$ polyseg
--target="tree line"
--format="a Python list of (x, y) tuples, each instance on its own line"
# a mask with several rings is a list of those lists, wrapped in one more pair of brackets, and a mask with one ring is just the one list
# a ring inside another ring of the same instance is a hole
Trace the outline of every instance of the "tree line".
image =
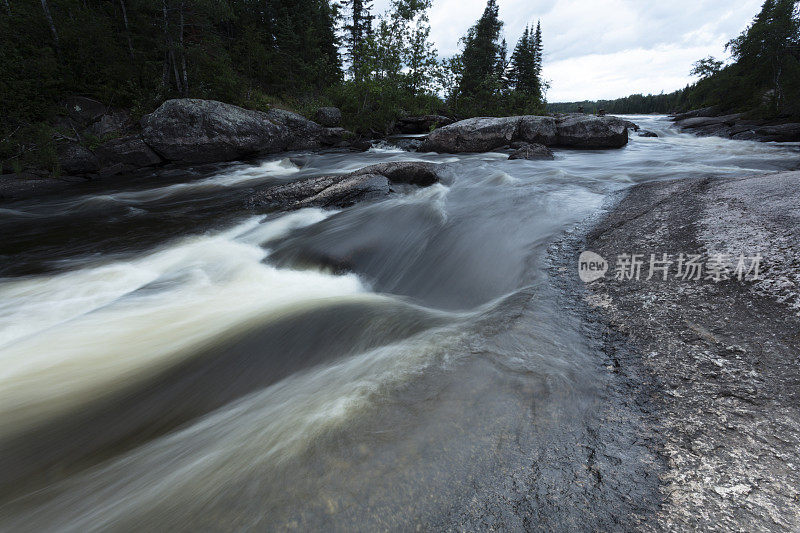
[(691, 74), (698, 77), (698, 81), (674, 92), (656, 95), (635, 94), (620, 99), (547, 104), (548, 110), (555, 112), (575, 112), (582, 108), (586, 112), (596, 112), (601, 109), (611, 113), (670, 113), (710, 107), (714, 107), (718, 113), (742, 112), (753, 118), (775, 118), (800, 119), (800, 51), (800, 14), (798, 10), (798, 0), (766, 0), (749, 26), (738, 36), (727, 43), (726, 49), (732, 55), (729, 65), (710, 56), (699, 60), (692, 67)]
[(540, 25), (527, 27), (510, 55), (507, 50), (496, 0), (488, 0), (484, 13), (461, 40), (461, 51), (451, 58), (440, 58), (430, 39), (429, 0), (393, 0), (386, 13), (375, 13), (369, 0), (99, 0), (2, 0), (0, 11), (0, 159), (19, 149), (19, 137), (47, 137), (43, 123), (59, 109), (58, 101), (73, 94), (96, 98), (109, 105), (132, 109), (135, 116), (151, 111), (166, 99), (177, 97), (210, 98), (258, 109), (275, 104), (307, 114), (323, 104), (341, 107), (351, 129), (384, 132), (395, 119), (404, 114), (442, 113), (460, 117), (527, 112), (543, 109), (545, 84), (541, 81), (542, 35)]

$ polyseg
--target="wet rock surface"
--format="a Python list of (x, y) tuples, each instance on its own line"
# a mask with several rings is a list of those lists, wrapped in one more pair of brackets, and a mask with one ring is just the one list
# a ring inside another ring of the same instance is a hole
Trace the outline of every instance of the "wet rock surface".
[(749, 140), (767, 142), (789, 142), (800, 141), (800, 123), (788, 122), (784, 119), (746, 119), (741, 113), (722, 115), (718, 115), (715, 108), (706, 108), (672, 116), (676, 124), (680, 128), (702, 136), (716, 136), (741, 140)]
[(428, 186), (439, 181), (440, 165), (435, 163), (415, 162), (389, 162), (368, 166), (350, 173), (342, 175), (311, 177), (285, 184), (271, 186), (252, 195), (246, 202), (249, 207), (260, 210), (292, 210), (308, 207), (347, 207), (359, 202), (377, 199), (387, 196), (396, 190), (392, 186), (412, 185), (419, 186)]
[[(610, 369), (626, 383), (630, 371), (640, 372), (640, 383), (652, 382), (648, 395), (653, 406), (647, 419), (666, 468), (660, 475), (661, 504), (654, 522), (641, 530), (796, 531), (800, 526), (800, 335), (796, 249), (800, 243), (800, 172), (737, 178), (689, 179), (638, 185), (588, 234), (586, 247), (610, 261), (610, 271), (603, 279), (589, 283), (583, 296), (604, 328), (604, 356), (611, 359)], [(762, 281), (704, 279), (683, 280), (670, 275), (665, 282), (660, 272), (647, 282), (649, 254), (731, 254), (730, 273), (738, 255), (763, 255)], [(617, 254), (644, 253), (644, 264), (640, 281), (613, 279)]]

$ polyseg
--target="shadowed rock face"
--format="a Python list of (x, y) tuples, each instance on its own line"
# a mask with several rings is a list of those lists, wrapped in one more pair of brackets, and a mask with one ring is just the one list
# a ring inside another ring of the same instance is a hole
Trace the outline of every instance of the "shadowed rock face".
[(105, 165), (110, 165), (121, 163), (138, 167), (143, 167), (156, 165), (162, 162), (161, 158), (149, 147), (139, 135), (133, 135), (131, 136), (110, 140), (100, 145), (95, 151), (96, 154)]
[(485, 152), (508, 145), (515, 141), (522, 141), (550, 146), (558, 146), (582, 148), (615, 148), (624, 146), (628, 140), (627, 124), (624, 120), (614, 117), (598, 117), (580, 114), (556, 117), (528, 115), (524, 116), (493, 118), (474, 118), (460, 121), (433, 131), (424, 141), (420, 150), (449, 153), (468, 152)]
[(247, 110), (217, 101), (190, 99), (167, 100), (156, 110), (142, 119), (142, 135), (145, 142), (166, 160), (186, 162), (210, 162), (231, 160), (259, 152), (278, 152), (288, 143), (288, 129), (284, 126), (273, 123), (267, 114), (257, 111)]
[(377, 199), (389, 195), (392, 191), (390, 184), (405, 184), (421, 186), (428, 186), (439, 181), (438, 164), (421, 162), (388, 162), (369, 166), (345, 175), (313, 177), (270, 187), (256, 193), (248, 199), (247, 203), (252, 208), (260, 210), (292, 210), (308, 207), (347, 207), (361, 201)]

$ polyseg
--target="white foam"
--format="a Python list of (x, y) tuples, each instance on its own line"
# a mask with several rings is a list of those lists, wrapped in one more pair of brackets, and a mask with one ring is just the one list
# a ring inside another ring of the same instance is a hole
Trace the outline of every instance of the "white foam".
[(328, 215), (310, 209), (263, 223), (254, 217), (223, 233), (186, 238), (131, 261), (113, 263), (60, 274), (0, 283), (0, 435), (45, 416), (49, 416), (97, 397), (172, 362), (217, 337), (321, 299), (354, 295), (366, 290), (355, 275), (336, 276), (316, 271), (277, 269), (262, 262), (268, 253), (255, 243), (267, 236), (273, 238)]

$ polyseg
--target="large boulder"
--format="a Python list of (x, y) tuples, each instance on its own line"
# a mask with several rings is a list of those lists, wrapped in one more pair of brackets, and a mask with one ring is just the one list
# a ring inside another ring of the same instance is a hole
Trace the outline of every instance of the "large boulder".
[(524, 142), (549, 146), (556, 145), (558, 138), (557, 121), (554, 117), (544, 116), (529, 115), (520, 117), (518, 136), (519, 140)]
[(344, 175), (314, 177), (272, 186), (257, 192), (249, 198), (247, 203), (251, 208), (270, 211), (279, 210), (292, 210), (307, 207), (321, 207), (326, 208), (347, 207), (361, 201), (377, 199), (389, 195), (392, 191), (391, 184), (405, 184), (423, 186), (431, 185), (439, 180), (437, 164), (422, 162), (388, 162), (369, 166)]
[(277, 152), (286, 148), (289, 138), (289, 131), (286, 125), (274, 123), (266, 113), (246, 109), (216, 101), (193, 99), (175, 99), (164, 102), (156, 111), (142, 118), (142, 136), (145, 142), (164, 159), (182, 162), (214, 162), (231, 160), (263, 152)]
[(475, 118), (460, 121), (433, 131), (423, 141), (420, 151), (430, 151), (450, 153), (467, 152), (485, 152), (519, 141), (544, 145), (594, 149), (599, 148), (615, 148), (624, 146), (628, 140), (628, 125), (626, 121), (612, 116), (599, 117), (590, 115), (574, 114), (554, 117), (533, 115), (496, 118)]
[(95, 149), (95, 153), (105, 165), (112, 165), (120, 163), (137, 167), (144, 167), (157, 165), (162, 162), (161, 158), (145, 143), (141, 136), (137, 135), (114, 139), (101, 144)]
[(341, 125), (342, 115), (341, 111), (335, 107), (321, 107), (316, 112), (314, 117), (316, 122), (325, 127), (337, 127)]
[(270, 121), (285, 128), (287, 132), (287, 140), (283, 148), (289, 150), (297, 150), (319, 148), (322, 144), (322, 139), (326, 134), (326, 130), (323, 126), (300, 115), (286, 110), (274, 108), (269, 110), (265, 114)]
[(479, 117), (463, 120), (437, 129), (430, 133), (420, 147), (420, 151), (443, 152), (448, 153), (471, 152), (486, 152), (510, 144), (516, 137), (521, 117), (511, 117), (493, 118)]
[(624, 120), (611, 116), (600, 117), (588, 115), (574, 115), (566, 118), (558, 123), (558, 136), (557, 145), (567, 147), (596, 149), (601, 148), (617, 148), (626, 145), (628, 141), (628, 129)]
[(541, 144), (535, 144), (523, 143), (509, 156), (509, 160), (523, 159), (528, 160), (551, 160), (555, 159), (553, 152), (548, 148)]

